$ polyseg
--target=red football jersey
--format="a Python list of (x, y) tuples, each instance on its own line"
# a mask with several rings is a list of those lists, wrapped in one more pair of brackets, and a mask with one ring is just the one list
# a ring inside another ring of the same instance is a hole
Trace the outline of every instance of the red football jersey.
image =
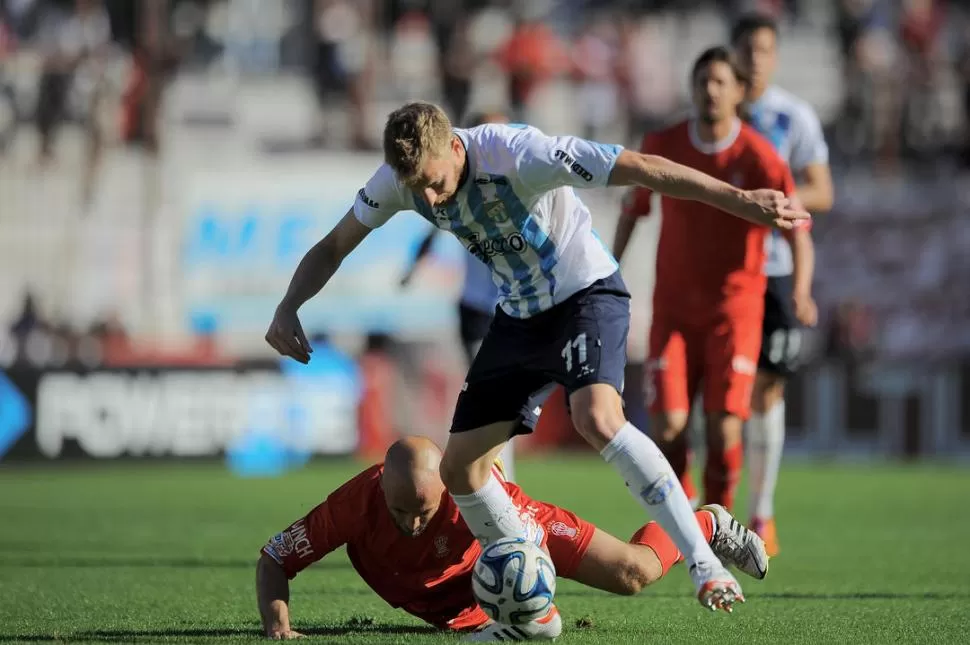
[[(380, 482), (383, 466), (379, 464), (367, 469), (333, 492), (327, 499), (264, 546), (261, 551), (279, 563), (290, 578), (345, 543), (352, 564), (364, 581), (392, 607), (398, 607), (439, 628), (456, 630), (480, 626), (489, 620), (475, 600), (471, 588), (471, 571), (482, 549), (467, 527), (451, 497), (446, 493), (438, 511), (424, 531), (417, 537), (406, 536), (396, 525), (387, 507)], [(506, 487), (516, 505), (523, 509), (535, 503), (515, 485), (505, 482)]]
[[(665, 197), (661, 201), (663, 217), (657, 255), (655, 302), (681, 307), (689, 311), (707, 310), (741, 298), (763, 298), (765, 286), (765, 240), (770, 230), (733, 216), (700, 202)], [(769, 142), (752, 128), (738, 121), (732, 135), (722, 142), (711, 144), (700, 141), (690, 120), (667, 129), (644, 136), (641, 152), (661, 156), (701, 171), (743, 189), (773, 188), (789, 195), (795, 194), (795, 184), (790, 171)], [(645, 216), (650, 214), (651, 190), (638, 187), (628, 195), (624, 205), (624, 214), (628, 216)]]

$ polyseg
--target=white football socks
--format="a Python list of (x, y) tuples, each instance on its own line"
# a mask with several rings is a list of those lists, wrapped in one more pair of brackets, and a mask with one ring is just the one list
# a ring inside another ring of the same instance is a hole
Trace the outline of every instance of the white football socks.
[(451, 495), (455, 502), (462, 516), (473, 535), (484, 546), (504, 537), (527, 537), (527, 527), (520, 516), (520, 512), (499, 480), (492, 473), (486, 484), (478, 490), (468, 495)]
[(690, 504), (680, 483), (667, 460), (653, 441), (630, 423), (626, 423), (601, 452), (601, 456), (617, 470), (634, 496), (647, 512), (655, 517), (662, 528), (671, 538), (689, 565), (701, 562), (718, 562), (700, 528)]
[(748, 423), (747, 454), (750, 493), (749, 514), (760, 519), (770, 519), (774, 515), (773, 502), (776, 485), (781, 465), (785, 434), (786, 412), (785, 403), (783, 398), (764, 414), (753, 414)]

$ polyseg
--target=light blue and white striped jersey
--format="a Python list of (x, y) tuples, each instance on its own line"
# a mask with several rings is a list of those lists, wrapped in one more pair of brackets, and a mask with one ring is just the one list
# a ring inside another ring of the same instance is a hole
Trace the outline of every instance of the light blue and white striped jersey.
[(414, 210), (440, 229), (454, 233), (469, 251), (490, 267), (493, 280), (499, 289), (499, 305), (508, 315), (524, 319), (551, 308), (582, 289), (618, 270), (618, 264), (593, 230), (590, 212), (572, 189), (605, 186), (622, 147), (597, 143), (570, 136), (547, 136), (533, 126), (488, 124), (469, 129), (454, 129), (467, 151), (468, 174), (463, 185), (447, 205), (431, 208), (424, 199), (398, 180), (390, 166), (383, 164), (359, 192), (353, 210), (358, 221), (371, 228), (379, 227), (399, 211)]
[[(828, 163), (829, 153), (818, 116), (807, 102), (776, 86), (771, 86), (754, 102), (749, 105), (752, 126), (770, 141), (791, 170), (797, 181), (801, 172), (810, 165)], [(779, 231), (773, 231), (766, 239), (766, 259), (765, 272), (770, 277), (787, 276), (793, 272), (793, 258), (790, 246)]]

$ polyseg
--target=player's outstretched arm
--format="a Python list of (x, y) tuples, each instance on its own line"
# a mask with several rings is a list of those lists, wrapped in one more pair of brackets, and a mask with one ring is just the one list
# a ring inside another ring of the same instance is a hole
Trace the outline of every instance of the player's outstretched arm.
[(785, 232), (792, 250), (793, 260), (793, 270), (792, 277), (793, 283), (792, 296), (795, 316), (801, 324), (813, 328), (817, 322), (818, 313), (817, 306), (812, 295), (812, 286), (815, 263), (815, 255), (814, 244), (808, 227), (798, 227), (792, 231)]
[(623, 150), (619, 155), (609, 177), (608, 184), (612, 186), (642, 186), (670, 197), (703, 202), (741, 218), (757, 224), (783, 229), (791, 229), (798, 220), (809, 219), (808, 213), (792, 208), (788, 198), (779, 191), (768, 189), (752, 190), (741, 190), (699, 171), (658, 156)]
[(287, 640), (302, 637), (303, 635), (291, 629), (289, 617), (289, 590), (288, 579), (282, 567), (270, 557), (264, 554), (258, 560), (256, 581), (258, 605), (265, 635), (274, 640)]
[(304, 333), (297, 314), (299, 308), (322, 289), (336, 272), (344, 258), (357, 247), (372, 229), (362, 224), (350, 210), (331, 232), (306, 253), (297, 268), (286, 293), (278, 307), (265, 338), (268, 343), (282, 355), (291, 357), (305, 364), (309, 362), (309, 355), (312, 351)]

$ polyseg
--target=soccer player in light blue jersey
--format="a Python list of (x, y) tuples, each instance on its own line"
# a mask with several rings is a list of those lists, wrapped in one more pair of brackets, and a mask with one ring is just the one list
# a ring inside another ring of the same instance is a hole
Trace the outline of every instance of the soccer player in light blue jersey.
[[(774, 493), (782, 458), (786, 419), (784, 394), (787, 380), (797, 371), (802, 347), (801, 326), (814, 326), (818, 311), (810, 292), (814, 265), (814, 248), (808, 228), (803, 228), (792, 239), (799, 248), (795, 254), (785, 238), (776, 233), (767, 238), (765, 271), (768, 277), (766, 292), (762, 344), (752, 401), (752, 415), (748, 422), (746, 443), (750, 490), (750, 525), (765, 541), (769, 554), (775, 556), (779, 550), (774, 518)], [(828, 160), (828, 149), (818, 117), (808, 103), (772, 83), (777, 61), (777, 26), (771, 18), (753, 14), (740, 19), (732, 31), (732, 43), (751, 79), (746, 98), (750, 123), (771, 142), (790, 169), (797, 184), (796, 194), (802, 206), (811, 213), (827, 212), (833, 204), (833, 186)], [(798, 284), (794, 279), (796, 257), (801, 263)]]
[[(615, 260), (592, 229), (590, 212), (577, 194), (576, 188), (641, 185), (671, 197), (700, 201), (755, 223), (786, 229), (809, 215), (793, 208), (783, 193), (768, 189), (746, 191), (660, 157), (569, 136), (549, 136), (531, 126), (486, 124), (472, 129), (454, 129), (441, 107), (419, 101), (405, 105), (388, 116), (383, 139), (385, 162), (359, 192), (351, 210), (301, 261), (265, 337), (279, 353), (307, 363), (311, 352), (297, 315), (300, 306), (323, 288), (343, 260), (369, 233), (401, 211), (416, 211), (432, 224), (453, 234), (490, 269), (500, 292), (499, 308), (458, 399), (449, 440), (440, 465), (441, 476), (470, 530), (484, 544), (509, 536), (541, 540), (541, 528), (527, 520), (492, 473), (492, 463), (511, 435), (532, 431), (551, 385), (561, 383), (567, 392), (573, 423), (582, 436), (615, 468), (639, 503), (658, 521), (683, 554), (702, 606), (730, 610), (736, 601), (744, 601), (739, 584), (716, 557), (699, 529), (690, 505), (667, 460), (651, 440), (626, 420), (621, 403), (630, 300)], [(555, 609), (549, 618), (518, 627), (531, 639), (555, 638), (561, 631), (561, 621)]]

